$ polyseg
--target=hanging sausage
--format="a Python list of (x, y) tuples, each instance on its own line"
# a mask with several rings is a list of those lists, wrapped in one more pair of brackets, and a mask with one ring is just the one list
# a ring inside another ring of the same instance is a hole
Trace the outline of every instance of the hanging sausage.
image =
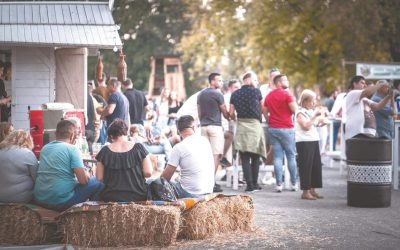
[(117, 77), (120, 82), (122, 82), (126, 80), (127, 76), (127, 65), (125, 61), (125, 54), (124, 56), (122, 49), (121, 51), (119, 61), (117, 67)]
[(103, 81), (103, 68), (104, 68), (102, 56), (101, 56), (99, 52), (98, 54), (98, 58), (96, 66), (96, 80), (99, 82)]

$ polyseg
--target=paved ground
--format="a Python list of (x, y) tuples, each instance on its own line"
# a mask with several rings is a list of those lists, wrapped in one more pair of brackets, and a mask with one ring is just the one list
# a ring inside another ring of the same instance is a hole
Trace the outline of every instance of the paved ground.
[[(400, 191), (392, 191), (391, 207), (387, 208), (356, 208), (347, 206), (347, 184), (345, 175), (339, 175), (338, 165), (332, 168), (324, 167), (323, 174), (324, 188), (319, 191), (325, 198), (321, 200), (311, 201), (300, 199), (300, 191), (296, 192), (286, 191), (279, 193), (273, 192), (273, 186), (264, 186), (263, 190), (252, 195), (255, 206), (255, 224), (258, 228), (254, 233), (241, 235), (240, 234), (218, 237), (214, 239), (201, 241), (181, 241), (169, 248), (174, 249), (237, 249), (241, 248), (256, 249), (400, 249)], [(225, 192), (230, 194), (243, 192), (244, 186), (237, 192), (224, 188)]]
[[(211, 239), (195, 241), (181, 240), (166, 249), (364, 249), (400, 249), (400, 191), (392, 191), (391, 207), (387, 208), (356, 208), (347, 206), (347, 189), (346, 176), (339, 174), (338, 166), (323, 168), (323, 176), (324, 188), (319, 191), (325, 198), (321, 200), (310, 201), (300, 200), (300, 191), (296, 192), (286, 191), (282, 193), (275, 193), (272, 186), (264, 186), (263, 190), (251, 195), (255, 205), (255, 221), (256, 229), (253, 233), (222, 235)], [(226, 194), (244, 194), (244, 186), (237, 192), (225, 187), (224, 188)]]

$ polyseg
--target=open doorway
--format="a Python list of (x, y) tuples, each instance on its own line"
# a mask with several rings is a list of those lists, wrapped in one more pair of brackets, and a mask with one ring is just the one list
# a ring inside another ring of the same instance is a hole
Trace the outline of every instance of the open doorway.
[(11, 59), (11, 50), (5, 49), (0, 49), (0, 121), (11, 121), (11, 88), (12, 90), (11, 77), (12, 68)]

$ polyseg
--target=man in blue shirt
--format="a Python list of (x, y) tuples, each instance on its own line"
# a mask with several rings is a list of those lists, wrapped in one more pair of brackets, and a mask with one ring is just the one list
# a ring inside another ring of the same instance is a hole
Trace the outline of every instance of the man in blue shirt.
[(393, 92), (390, 87), (386, 80), (378, 80), (377, 85), (384, 83), (384, 87), (378, 89), (371, 99), (374, 102), (378, 103), (388, 95), (391, 95), (390, 100), (383, 108), (379, 110), (374, 112), (375, 117), (377, 126), (376, 130), (378, 138), (392, 139), (394, 136), (394, 128), (393, 115), (395, 115), (395, 109), (393, 96)]
[(71, 206), (89, 200), (97, 200), (103, 188), (104, 184), (97, 181), (95, 177), (91, 177), (85, 169), (83, 163), (80, 153), (74, 145), (76, 138), (75, 129), (75, 124), (68, 120), (62, 120), (57, 124), (56, 133), (56, 140), (44, 146), (41, 152), (39, 166), (34, 191), (35, 200), (39, 205), (56, 210), (61, 211)]
[(111, 94), (108, 100), (108, 103), (104, 110), (102, 114), (102, 118), (106, 118), (108, 125), (112, 123), (116, 118), (122, 119), (126, 123), (129, 128), (130, 126), (129, 103), (129, 102), (125, 95), (121, 91), (121, 83), (116, 79), (111, 79), (108, 83), (107, 88)]

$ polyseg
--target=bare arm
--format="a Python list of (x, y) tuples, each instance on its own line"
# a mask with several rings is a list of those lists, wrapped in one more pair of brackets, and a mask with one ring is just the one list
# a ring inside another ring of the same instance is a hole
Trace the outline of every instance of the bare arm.
[(261, 100), (259, 104), (260, 104), (260, 109), (262, 116), (264, 113), (264, 104), (263, 106), (264, 100)]
[(296, 119), (302, 130), (307, 131), (311, 129), (315, 121), (320, 114), (319, 113), (315, 113), (315, 114), (310, 120), (306, 119), (306, 118), (303, 113), (298, 113), (296, 117)]
[(6, 98), (1, 98), (0, 101), (0, 105), (6, 105), (11, 102), (11, 97), (4, 97)]
[(169, 181), (170, 181), (172, 177), (175, 172), (176, 168), (168, 164), (163, 171), (160, 177), (162, 177)]
[(269, 123), (269, 112), (268, 107), (264, 106), (264, 108), (262, 110), (263, 115), (267, 123)]
[(106, 106), (102, 114), (102, 117), (105, 117), (113, 113), (116, 107), (116, 104), (110, 104)]
[(74, 168), (74, 172), (77, 178), (79, 183), (83, 185), (87, 184), (89, 179), (89, 175), (85, 170), (84, 168), (80, 167), (78, 168)]
[(142, 165), (144, 177), (146, 178), (151, 177), (153, 170), (152, 164), (150, 159), (150, 155), (147, 155), (142, 161)]
[(103, 182), (104, 178), (104, 167), (102, 163), (101, 162), (97, 162), (96, 165), (96, 173), (95, 175), (97, 180)]
[(387, 95), (378, 103), (373, 102), (370, 106), (372, 111), (377, 111), (383, 109), (384, 107), (391, 98), (391, 94)]
[(288, 104), (290, 111), (294, 114), (295, 113), (297, 109), (297, 105), (296, 102), (292, 101), (294, 102), (292, 102)]
[(228, 111), (227, 110), (225, 103), (224, 103), (219, 106), (220, 110), (223, 115), (225, 119), (230, 120), (230, 115)]
[(379, 84), (374, 85), (370, 86), (369, 86), (364, 89), (363, 90), (360, 97), (360, 100), (365, 97), (368, 97), (372, 95), (379, 89), (384, 86), (386, 86), (389, 84), (385, 83), (381, 83)]
[(229, 115), (230, 115), (230, 119), (235, 120), (236, 120), (235, 109), (234, 105), (232, 104), (230, 104)]

